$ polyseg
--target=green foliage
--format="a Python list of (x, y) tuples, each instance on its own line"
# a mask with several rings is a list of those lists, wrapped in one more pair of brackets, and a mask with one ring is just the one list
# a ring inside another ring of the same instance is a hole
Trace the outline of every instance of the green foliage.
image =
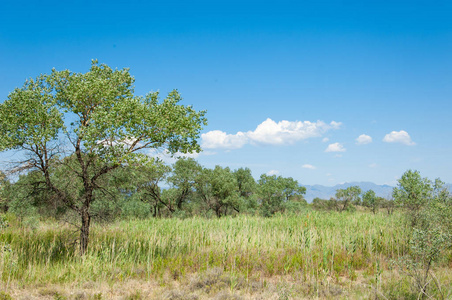
[(174, 210), (172, 207), (171, 201), (167, 201), (162, 195), (162, 191), (159, 185), (168, 175), (171, 169), (160, 161), (155, 161), (142, 164), (138, 164), (125, 167), (119, 169), (115, 172), (119, 181), (114, 185), (121, 193), (123, 198), (132, 201), (141, 201), (146, 204), (147, 210), (146, 214), (150, 213), (155, 217), (161, 215), (164, 208), (169, 209), (171, 214)]
[(0, 230), (2, 230), (9, 226), (8, 221), (9, 220), (7, 220), (5, 215), (0, 215)]
[[(414, 288), (421, 299), (429, 297), (431, 283), (433, 282), (438, 288), (440, 284), (432, 272), (433, 264), (439, 261), (443, 256), (444, 252), (452, 247), (452, 197), (448, 191), (443, 187), (443, 183), (438, 179), (433, 183), (429, 179), (421, 177), (419, 172), (410, 170), (405, 172), (399, 181), (398, 187), (394, 188), (393, 194), (395, 199), (400, 206), (404, 208), (411, 226), (409, 243), (410, 251), (404, 256), (400, 258), (397, 262), (401, 269), (405, 271), (407, 275), (412, 278)], [(440, 293), (438, 298), (445, 299), (445, 295)]]
[(240, 196), (244, 198), (249, 198), (255, 193), (257, 189), (257, 185), (256, 182), (252, 176), (251, 171), (249, 168), (239, 168), (233, 172), (237, 182), (237, 186), (238, 190)]
[(279, 176), (262, 174), (258, 181), (259, 187), (259, 193), (261, 200), (261, 207), (262, 215), (267, 217), (272, 215), (278, 212), (284, 211), (285, 207), (289, 201), (293, 200), (296, 197), (302, 196), (306, 192), (306, 188), (299, 185), (297, 181), (290, 177), (286, 178)]
[(214, 169), (210, 169), (204, 168), (196, 178), (195, 182), (196, 192), (200, 202), (206, 212), (212, 210), (218, 218), (234, 211), (236, 212), (240, 212), (240, 199), (237, 188), (237, 182), (234, 175), (228, 167), (224, 168), (216, 165)]
[(382, 205), (385, 200), (385, 199), (381, 197), (377, 197), (374, 191), (372, 190), (368, 190), (367, 192), (362, 195), (362, 205), (365, 207), (369, 208), (375, 214), (379, 209)]
[(258, 185), (253, 177), (250, 168), (240, 168), (232, 172), (235, 177), (237, 184), (237, 190), (240, 198), (239, 203), (240, 201), (240, 212), (242, 213), (255, 214), (258, 209), (258, 197), (257, 193), (258, 189)]
[(433, 183), (427, 178), (422, 178), (418, 171), (407, 170), (398, 181), (398, 185), (393, 191), (393, 197), (395, 200), (397, 205), (408, 211), (410, 216), (411, 221), (413, 226), (417, 223), (418, 215), (423, 207), (426, 205), (434, 190)]
[(172, 176), (168, 177), (167, 182), (170, 186), (165, 195), (166, 201), (172, 204), (172, 207), (174, 207), (173, 212), (178, 209), (179, 213), (183, 210), (188, 201), (193, 200), (194, 192), (195, 192), (196, 180), (200, 174), (203, 169), (200, 164), (191, 158), (182, 158), (184, 159), (179, 159), (174, 163), (172, 172)]
[[(13, 91), (0, 106), (0, 151), (15, 149), (24, 151), (29, 158), (20, 168), (40, 171), (43, 177), (38, 183), (43, 186), (67, 208), (79, 214), (81, 220), (80, 251), (85, 253), (88, 243), (90, 222), (92, 215), (91, 206), (98, 198), (111, 192), (102, 188), (106, 175), (118, 168), (137, 164), (146, 165), (153, 162), (153, 158), (145, 154), (146, 149), (165, 149), (172, 154), (179, 152), (184, 153), (201, 151), (197, 141), (202, 126), (206, 124), (205, 111), (196, 112), (191, 106), (183, 106), (178, 103), (183, 99), (175, 89), (165, 99), (160, 100), (158, 92), (152, 92), (143, 97), (135, 96), (133, 87), (134, 79), (127, 69), (115, 70), (106, 65), (93, 61), (90, 70), (85, 73), (74, 73), (68, 70), (60, 71), (52, 70), (51, 75), (41, 75), (25, 82), (24, 86)], [(63, 172), (66, 176), (59, 176), (57, 172)]]
[(380, 199), (381, 203), (381, 207), (385, 209), (386, 210), (388, 215), (391, 215), (394, 211), (396, 207), (396, 204), (394, 200), (392, 199), (388, 199), (382, 198)]
[(317, 197), (315, 198), (314, 198), (311, 205), (316, 210), (321, 210), (328, 211), (335, 210), (339, 210), (337, 200), (334, 198), (328, 199), (330, 200), (322, 199)]
[(2, 138), (0, 141), (0, 151), (12, 149), (24, 150), (41, 153), (42, 149), (38, 147), (34, 148), (35, 145), (44, 145), (58, 138), (61, 128), (64, 127), (62, 114), (56, 105), (56, 100), (52, 93), (52, 88), (48, 82), (48, 76), (44, 75), (40, 75), (35, 80), (30, 79), (25, 82), (22, 88), (16, 88), (0, 106), (0, 134)]
[(16, 183), (8, 185), (3, 192), (4, 197), (8, 200), (8, 211), (16, 215), (21, 220), (27, 217), (37, 217), (39, 214), (43, 216), (55, 216), (61, 211), (58, 211), (58, 204), (53, 200), (57, 200), (55, 198), (51, 197), (47, 190), (43, 188), (40, 183), (44, 180), (42, 174), (36, 171), (32, 171), (25, 175), (21, 175)]
[(0, 172), (0, 211), (5, 212), (8, 210), (9, 206), (9, 200), (7, 195), (7, 191), (11, 184), (6, 178), (5, 174), (1, 171)]
[(126, 198), (119, 203), (119, 207), (121, 212), (121, 217), (127, 219), (136, 219), (134, 218), (143, 219), (148, 218), (151, 214), (151, 210), (149, 204), (139, 200), (135, 199), (128, 199)]
[(0, 291), (0, 300), (13, 300), (13, 299), (9, 294), (4, 291)]
[(345, 189), (338, 189), (335, 196), (337, 200), (341, 205), (337, 207), (341, 211), (354, 211), (355, 209), (352, 204), (357, 205), (361, 203), (360, 195), (361, 193), (361, 189), (357, 186), (352, 186)]

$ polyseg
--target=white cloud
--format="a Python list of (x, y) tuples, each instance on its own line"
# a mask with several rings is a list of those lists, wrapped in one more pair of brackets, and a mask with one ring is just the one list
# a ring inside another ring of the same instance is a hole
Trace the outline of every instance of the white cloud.
[(385, 135), (383, 141), (389, 143), (399, 143), (411, 146), (416, 144), (411, 139), (411, 138), (407, 132), (403, 130), (399, 131), (393, 131), (390, 133)]
[(343, 123), (339, 122), (332, 121), (330, 124), (333, 130), (334, 129), (338, 129), (343, 125), (341, 124)]
[(371, 137), (367, 135), (363, 134), (359, 136), (356, 140), (356, 144), (361, 145), (368, 144), (372, 142), (372, 137)]
[(278, 170), (271, 170), (267, 172), (266, 175), (270, 176), (277, 175), (280, 173)]
[(302, 165), (302, 169), (303, 168), (315, 170), (316, 168), (316, 167), (310, 164), (306, 164)]
[(325, 151), (326, 152), (345, 152), (346, 150), (343, 145), (337, 142), (336, 143), (330, 144)]
[(214, 130), (201, 135), (202, 141), (202, 147), (209, 149), (216, 148), (237, 149), (243, 147), (248, 141), (248, 139), (244, 132), (239, 132), (234, 135), (230, 134), (226, 134), (224, 131)]
[(373, 163), (369, 165), (370, 168), (374, 168), (378, 167), (378, 164), (374, 163)]
[(322, 139), (322, 143), (323, 141), (324, 143), (329, 141), (329, 139), (330, 138), (326, 137)]
[(246, 144), (260, 144), (277, 145), (292, 144), (301, 140), (320, 136), (328, 130), (335, 130), (341, 127), (341, 123), (333, 121), (329, 124), (319, 121), (315, 122), (305, 121), (290, 121), (284, 120), (277, 123), (269, 118), (258, 125), (254, 131), (242, 132), (238, 132), (235, 134), (228, 134), (222, 131), (217, 130), (211, 131), (201, 135), (202, 141), (202, 147), (211, 149), (215, 148), (236, 149), (243, 147)]

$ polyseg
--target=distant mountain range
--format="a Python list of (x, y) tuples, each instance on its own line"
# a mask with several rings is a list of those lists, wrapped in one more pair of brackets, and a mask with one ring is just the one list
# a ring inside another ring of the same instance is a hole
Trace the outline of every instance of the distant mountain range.
[(385, 185), (378, 185), (374, 183), (370, 182), (351, 182), (349, 183), (339, 184), (331, 187), (327, 186), (319, 185), (303, 185), (306, 187), (306, 191), (305, 198), (308, 202), (312, 202), (313, 199), (317, 197), (323, 199), (329, 199), (335, 195), (337, 189), (345, 189), (351, 186), (359, 186), (363, 192), (370, 190), (373, 190), (377, 196), (383, 197), (387, 197), (392, 195), (393, 186)]
[[(305, 199), (310, 203), (313, 199), (317, 197), (323, 199), (329, 199), (335, 196), (336, 190), (341, 189), (345, 189), (351, 186), (359, 186), (364, 193), (369, 190), (373, 190), (377, 196), (387, 198), (391, 196), (394, 187), (387, 185), (378, 185), (374, 183), (370, 182), (351, 182), (349, 183), (339, 184), (331, 187), (327, 186), (319, 185), (304, 185), (306, 189)], [(445, 186), (452, 192), (452, 184), (446, 184)]]

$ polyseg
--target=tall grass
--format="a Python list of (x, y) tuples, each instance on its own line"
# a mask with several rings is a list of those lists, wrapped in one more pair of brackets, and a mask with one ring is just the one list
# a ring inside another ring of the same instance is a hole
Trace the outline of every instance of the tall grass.
[(159, 278), (168, 274), (176, 278), (185, 274), (220, 267), (226, 271), (239, 274), (243, 277), (294, 274), (310, 280), (322, 278), (326, 276), (337, 277), (345, 276), (353, 279), (359, 271), (371, 276), (380, 268), (386, 268), (389, 260), (407, 252), (405, 231), (400, 221), (400, 215), (369, 214), (360, 212), (346, 213), (309, 211), (303, 214), (290, 216), (283, 215), (270, 218), (244, 216), (215, 219), (192, 218), (188, 219), (154, 219), (119, 221), (111, 224), (96, 225), (92, 227), (88, 253), (82, 257), (78, 256), (77, 246), (74, 242), (77, 234), (70, 225), (48, 221), (41, 222), (36, 230), (21, 227), (11, 219), (11, 226), (0, 232), (0, 245), (10, 244), (11, 252), (3, 251), (0, 258), (1, 276), (2, 281), (19, 280), (24, 283), (56, 283), (98, 281), (116, 282), (130, 278)]

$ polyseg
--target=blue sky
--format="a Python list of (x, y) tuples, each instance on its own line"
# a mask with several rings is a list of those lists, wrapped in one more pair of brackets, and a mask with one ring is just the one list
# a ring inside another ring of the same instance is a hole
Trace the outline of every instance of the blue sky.
[(86, 73), (93, 58), (116, 68), (128, 67), (136, 79), (136, 95), (143, 95), (149, 91), (159, 90), (164, 94), (175, 88), (182, 94), (185, 103), (206, 111), (209, 124), (204, 130), (200, 142), (206, 150), (195, 158), (205, 166), (250, 167), (255, 177), (267, 173), (293, 177), (303, 184), (333, 185), (341, 182), (360, 181), (393, 184), (408, 169), (417, 169), (424, 176), (452, 183), (452, 17), (452, 1), (290, 1), (79, 1), (72, 3), (65, 1), (3, 1), (0, 8), (0, 101), (4, 100), (13, 89), (22, 85), (26, 78), (49, 72), (53, 67)]

